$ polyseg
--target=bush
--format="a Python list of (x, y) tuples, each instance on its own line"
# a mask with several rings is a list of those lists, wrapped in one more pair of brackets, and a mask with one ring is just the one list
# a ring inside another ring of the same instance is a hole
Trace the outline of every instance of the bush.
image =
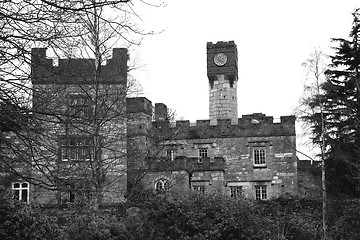
[[(275, 239), (299, 240), (304, 239), (320, 239), (321, 231), (321, 201), (312, 199), (293, 197), (284, 197), (268, 201), (252, 201), (241, 199), (234, 199), (220, 195), (190, 193), (182, 196), (145, 194), (136, 200), (117, 207), (100, 209), (95, 209), (90, 206), (69, 205), (65, 208), (43, 208), (19, 204), (14, 204), (8, 201), (0, 201), (0, 239), (69, 239), (73, 240), (88, 239), (132, 240), (141, 239), (161, 240), (166, 239), (192, 239), (196, 240), (209, 239), (217, 240), (246, 239), (252, 240)], [(334, 203), (332, 217), (335, 221), (331, 222), (330, 233), (333, 239), (360, 239), (360, 235), (357, 231), (360, 227), (360, 200), (344, 200)]]
[(335, 210), (333, 214), (335, 214), (333, 221), (333, 225), (331, 229), (330, 233), (333, 239), (340, 240), (345, 240), (360, 239), (360, 199), (354, 199), (350, 200), (336, 201), (333, 207)]
[(50, 215), (44, 214), (39, 207), (26, 205), (21, 203), (14, 203), (8, 200), (11, 197), (2, 195), (0, 202), (0, 239), (16, 240), (35, 239), (63, 239), (64, 232), (58, 227), (56, 218)]

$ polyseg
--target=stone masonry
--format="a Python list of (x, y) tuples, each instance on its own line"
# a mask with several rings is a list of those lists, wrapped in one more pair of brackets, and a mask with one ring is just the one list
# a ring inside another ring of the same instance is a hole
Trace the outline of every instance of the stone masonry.
[[(108, 60), (106, 65), (97, 68), (94, 59), (59, 59), (58, 65), (54, 65), (52, 59), (47, 58), (45, 48), (32, 49), (32, 65), (31, 72), (33, 87), (33, 107), (37, 117), (41, 123), (39, 127), (42, 131), (39, 137), (40, 149), (34, 157), (34, 162), (46, 164), (47, 171), (34, 171), (34, 179), (40, 179), (50, 187), (46, 188), (33, 187), (31, 195), (33, 201), (46, 204), (62, 203), (92, 195), (92, 199), (96, 198), (103, 202), (118, 202), (123, 201), (127, 191), (127, 153), (126, 89), (127, 75), (127, 49), (114, 49), (112, 58)], [(34, 187), (37, 184), (33, 181)]]
[(155, 192), (169, 192), (179, 194), (190, 191), (198, 191), (202, 193), (219, 193), (234, 197), (244, 197), (261, 200), (265, 200), (287, 194), (298, 194), (295, 122), (295, 116), (282, 116), (279, 122), (274, 122), (273, 117), (258, 113), (244, 115), (238, 119), (237, 104), (238, 68), (237, 63), (237, 48), (234, 42), (207, 43), (207, 75), (209, 82), (209, 120), (199, 120), (194, 123), (183, 121), (169, 122), (167, 106), (162, 103), (155, 103), (154, 114), (151, 101), (144, 97), (126, 98), (127, 64), (128, 57), (126, 49), (114, 49), (112, 58), (106, 64), (97, 69), (93, 59), (60, 59), (58, 66), (46, 57), (46, 49), (33, 49), (31, 73), (34, 88), (33, 107), (42, 123), (39, 127), (39, 136), (35, 137), (41, 144), (33, 161), (46, 167), (46, 171), (34, 170), (31, 174), (51, 186), (45, 189), (31, 182), (30, 201), (54, 204), (75, 200), (74, 190), (80, 192), (84, 198), (91, 190), (102, 203), (114, 203), (122, 201), (135, 189), (148, 189)]
[[(274, 122), (272, 117), (259, 113), (244, 115), (239, 119), (237, 115), (237, 50), (234, 41), (229, 42), (207, 43), (207, 67), (209, 83), (209, 120), (199, 120), (194, 123), (187, 121), (178, 121), (174, 124), (168, 122), (164, 116), (166, 105), (161, 103), (155, 104), (155, 120), (152, 124), (152, 139), (155, 151), (149, 151), (142, 172), (146, 172), (142, 180), (143, 187), (156, 191), (160, 190), (169, 191), (176, 193), (193, 190), (208, 193), (214, 192), (236, 197), (243, 196), (248, 198), (264, 200), (287, 194), (298, 194), (295, 122), (295, 116), (282, 116), (280, 122)], [(218, 54), (226, 56), (220, 64), (216, 64), (216, 58)], [(136, 109), (140, 112), (145, 110)], [(137, 101), (135, 98), (130, 101)]]

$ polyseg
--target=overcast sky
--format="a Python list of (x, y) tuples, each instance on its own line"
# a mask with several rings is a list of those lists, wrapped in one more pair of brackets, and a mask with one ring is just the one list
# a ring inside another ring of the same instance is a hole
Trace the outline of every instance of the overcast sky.
[(237, 44), (238, 54), (238, 109), (239, 117), (244, 114), (261, 113), (277, 118), (283, 115), (292, 115), (302, 93), (302, 89), (305, 72), (301, 65), (308, 57), (315, 47), (319, 47), (326, 53), (331, 53), (330, 46), (335, 46), (329, 39), (334, 38), (347, 38), (351, 29), (352, 19), (351, 13), (360, 6), (360, 0), (270, 0), (258, 0), (253, 1), (233, 0), (168, 0), (165, 8), (150, 8), (142, 12), (145, 27), (157, 30), (164, 29), (163, 33), (145, 38), (139, 50), (139, 57), (146, 66), (135, 74), (140, 80), (144, 90), (144, 96), (154, 103), (161, 102), (176, 110), (178, 117), (187, 120), (208, 119), (208, 81), (206, 71), (206, 42), (228, 41), (233, 40)]

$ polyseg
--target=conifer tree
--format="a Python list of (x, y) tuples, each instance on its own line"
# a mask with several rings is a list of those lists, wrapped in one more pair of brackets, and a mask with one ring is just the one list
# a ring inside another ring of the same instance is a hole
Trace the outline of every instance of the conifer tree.
[(326, 151), (326, 159), (325, 163), (326, 167), (327, 179), (326, 178), (329, 193), (334, 196), (360, 196), (360, 162), (359, 158), (360, 152), (360, 76), (359, 72), (360, 66), (360, 9), (358, 9), (352, 14), (354, 19), (352, 29), (350, 33), (349, 40), (341, 38), (331, 39), (340, 45), (334, 48), (335, 54), (330, 56), (331, 62), (329, 69), (325, 72), (326, 80), (322, 86), (322, 92), (320, 96), (316, 96), (308, 103), (311, 108), (315, 108), (319, 106), (319, 101), (322, 104), (324, 121), (321, 120), (320, 114), (316, 112), (306, 119), (313, 123), (314, 143), (320, 143), (323, 130), (326, 132), (324, 144)]

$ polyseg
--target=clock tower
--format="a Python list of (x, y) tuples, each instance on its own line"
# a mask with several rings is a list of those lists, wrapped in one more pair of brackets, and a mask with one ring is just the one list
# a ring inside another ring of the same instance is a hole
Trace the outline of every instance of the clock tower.
[(231, 119), (231, 123), (237, 123), (238, 119), (237, 110), (237, 86), (238, 74), (237, 51), (237, 47), (234, 41), (224, 42), (221, 41), (214, 44), (211, 42), (207, 42), (207, 74), (209, 82), (209, 115), (210, 121), (214, 123), (218, 119)]

